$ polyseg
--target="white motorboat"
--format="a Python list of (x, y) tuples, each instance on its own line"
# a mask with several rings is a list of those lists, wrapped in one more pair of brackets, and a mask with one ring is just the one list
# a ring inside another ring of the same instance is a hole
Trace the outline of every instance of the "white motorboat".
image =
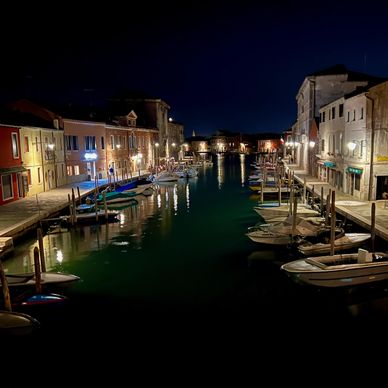
[(162, 183), (163, 182), (171, 182), (178, 181), (179, 177), (178, 175), (172, 172), (168, 171), (163, 171), (159, 173), (152, 176), (152, 182)]
[(252, 227), (248, 228), (247, 236), (253, 241), (261, 243), (277, 245), (286, 245), (292, 242), (292, 235), (302, 237), (313, 236), (317, 236), (326, 229), (323, 223), (318, 224), (308, 221), (296, 216), (295, 225), (295, 229), (293, 232), (293, 216), (288, 216), (283, 222), (274, 224), (262, 224), (256, 227)]
[(39, 322), (35, 319), (28, 315), (23, 313), (6, 311), (0, 311), (0, 335), (25, 335), (29, 334), (40, 326)]
[[(76, 275), (57, 272), (41, 272), (41, 282), (42, 286), (49, 285), (64, 285), (80, 280), (80, 278)], [(6, 274), (7, 283), (9, 288), (16, 287), (24, 287), (35, 286), (36, 280), (35, 273), (23, 273), (21, 274)]]
[[(283, 216), (287, 216), (290, 211), (290, 204), (283, 204), (279, 206), (279, 205), (275, 203), (270, 206), (266, 204), (253, 207), (254, 209), (260, 216), (266, 220), (276, 217)], [(300, 216), (307, 217), (318, 216), (319, 212), (308, 207), (308, 205), (298, 204), (297, 209), (297, 215)]]
[(323, 256), (306, 258), (290, 262), (282, 265), (281, 270), (285, 271), (295, 282), (322, 287), (338, 287), (359, 285), (388, 279), (388, 253), (372, 253), (360, 248), (357, 253), (345, 254), (339, 254), (331, 256)]
[[(334, 240), (334, 249), (336, 252), (360, 247), (364, 243), (371, 238), (371, 233), (345, 233), (344, 235)], [(311, 256), (330, 253), (331, 247), (331, 243), (319, 243), (313, 244), (308, 242), (298, 246), (299, 252), (306, 256)]]

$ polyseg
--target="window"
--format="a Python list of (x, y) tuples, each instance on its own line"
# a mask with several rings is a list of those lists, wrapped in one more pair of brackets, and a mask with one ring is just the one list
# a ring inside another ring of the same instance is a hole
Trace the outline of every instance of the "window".
[(110, 135), (111, 143), (111, 150), (114, 150), (115, 146), (115, 142), (114, 135)]
[(35, 143), (36, 151), (39, 151), (39, 146), (38, 137), (35, 137)]
[(37, 169), (37, 173), (38, 183), (41, 183), (41, 169), (39, 166)]
[(28, 185), (31, 186), (32, 184), (31, 173), (31, 169), (27, 169), (27, 177)]
[(11, 133), (12, 139), (12, 147), (13, 157), (14, 159), (18, 159), (19, 157), (19, 151), (18, 138), (18, 134), (16, 133)]
[(94, 136), (85, 136), (85, 150), (96, 150), (96, 137)]
[(72, 176), (73, 174), (73, 170), (72, 166), (67, 166), (67, 174), (68, 176)]
[(24, 152), (29, 152), (29, 140), (28, 136), (24, 136)]
[(366, 140), (361, 140), (360, 145), (360, 157), (361, 159), (364, 155), (366, 147)]
[(72, 138), (72, 149), (75, 150), (79, 150), (78, 140), (78, 136), (71, 136)]
[(322, 112), (322, 122), (325, 122), (325, 112)]
[(78, 136), (65, 136), (65, 146), (67, 151), (75, 150), (79, 150), (78, 141)]
[(364, 117), (364, 109), (362, 106), (360, 113), (360, 119), (363, 119)]
[(325, 141), (323, 138), (321, 141), (321, 152), (324, 152), (325, 150)]
[(353, 117), (352, 121), (355, 121), (356, 117), (356, 111), (354, 108), (353, 113)]
[(79, 167), (80, 166), (76, 165), (74, 167), (74, 175), (80, 175), (80, 172)]
[(5, 200), (13, 198), (12, 176), (13, 175), (3, 175), (1, 178), (2, 184), (2, 188), (3, 200)]
[(331, 109), (331, 113), (332, 119), (335, 119), (335, 107), (332, 107)]
[(344, 106), (345, 105), (341, 104), (339, 106), (339, 117), (343, 117), (344, 110)]
[(65, 147), (67, 151), (70, 151), (71, 149), (71, 137), (69, 136), (65, 136)]
[(105, 141), (103, 135), (101, 138), (101, 149), (105, 149)]
[(355, 175), (355, 187), (354, 185), (355, 190), (361, 191), (360, 190), (360, 184), (361, 178), (360, 180), (360, 175), (356, 174)]

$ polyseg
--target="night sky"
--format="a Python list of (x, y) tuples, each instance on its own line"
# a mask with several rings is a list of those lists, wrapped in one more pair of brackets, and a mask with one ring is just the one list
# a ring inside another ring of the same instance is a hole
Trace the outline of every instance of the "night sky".
[(2, 11), (1, 36), (1, 65), (0, 88), (2, 101), (19, 97), (29, 97), (54, 101), (101, 105), (104, 99), (124, 89), (141, 91), (164, 100), (171, 106), (171, 117), (185, 125), (185, 134), (209, 135), (219, 129), (254, 133), (261, 132), (280, 132), (290, 127), (296, 118), (296, 94), (306, 75), (341, 62), (350, 69), (384, 77), (388, 75), (388, 6), (379, 1), (358, 2), (354, 1), (271, 1), (263, 5), (247, 1), (210, 1), (186, 1), (176, 7), (170, 2), (141, 2), (101, 3), (100, 9), (95, 2), (89, 7), (79, 2), (53, 3), (46, 8), (38, 8), (31, 2), (24, 8), (17, 2)]

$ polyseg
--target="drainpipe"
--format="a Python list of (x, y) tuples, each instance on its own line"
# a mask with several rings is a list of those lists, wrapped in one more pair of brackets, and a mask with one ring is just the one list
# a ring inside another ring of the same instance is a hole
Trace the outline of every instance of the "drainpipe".
[(43, 190), (44, 193), (46, 191), (46, 187), (45, 178), (46, 167), (44, 163), (45, 159), (44, 156), (43, 143), (43, 139), (42, 130), (39, 130), (39, 136), (40, 146), (42, 171)]
[(366, 95), (365, 93), (366, 98), (370, 100), (372, 104), (371, 123), (371, 137), (370, 158), (370, 170), (369, 177), (368, 196), (368, 201), (372, 200), (373, 177), (373, 169), (374, 149), (375, 132), (374, 127), (374, 99), (368, 96), (367, 92)]

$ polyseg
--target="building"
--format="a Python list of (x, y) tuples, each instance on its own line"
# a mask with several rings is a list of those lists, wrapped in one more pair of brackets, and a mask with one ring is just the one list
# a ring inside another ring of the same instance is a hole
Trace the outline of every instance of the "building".
[(0, 159), (0, 206), (23, 197), (28, 190), (28, 177), (22, 163), (20, 144), (20, 138), (19, 127), (0, 124), (0, 142), (1, 146)]
[(317, 171), (317, 167), (308, 163), (313, 160), (316, 150), (309, 147), (310, 141), (314, 141), (311, 134), (314, 121), (318, 116), (320, 108), (335, 100), (354, 91), (358, 87), (375, 84), (382, 81), (382, 79), (365, 74), (348, 70), (344, 65), (336, 65), (326, 69), (310, 74), (304, 80), (296, 96), (297, 104), (297, 123), (293, 137), (298, 144), (295, 154), (296, 162), (300, 168), (305, 170), (311, 174)]

